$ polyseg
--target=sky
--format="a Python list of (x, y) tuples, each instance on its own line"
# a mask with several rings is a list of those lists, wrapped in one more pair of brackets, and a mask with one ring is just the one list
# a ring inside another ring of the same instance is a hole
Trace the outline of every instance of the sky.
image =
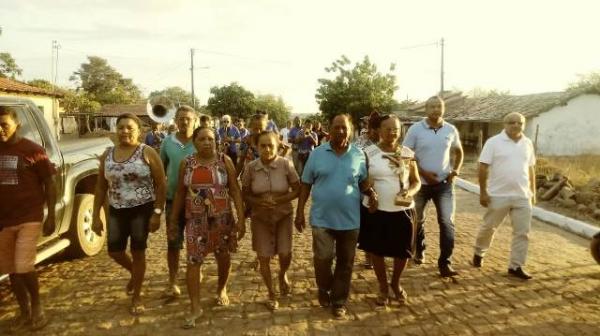
[(0, 52), (10, 52), (23, 71), (22, 80), (51, 77), (52, 40), (59, 42), (57, 84), (72, 87), (69, 77), (91, 55), (103, 57), (125, 77), (132, 78), (145, 94), (171, 86), (179, 86), (190, 91), (190, 49), (195, 49), (195, 91), (201, 102), (206, 104), (210, 88), (237, 82), (254, 93), (280, 95), (295, 113), (313, 113), (318, 111), (315, 95), (319, 78), (331, 78), (324, 68), (344, 54), (355, 63), (367, 55), (384, 74), (394, 62), (398, 88), (394, 98), (422, 100), (440, 91), (441, 37), (445, 40), (444, 57), (445, 89), (457, 89), (467, 92), (475, 88), (508, 91), (513, 95), (563, 90), (580, 75), (600, 70), (600, 45), (598, 41), (600, 2), (579, 0), (561, 1), (514, 0), (392, 1), (284, 0), (218, 1), (150, 0), (30, 0), (26, 1), (0, 0)]

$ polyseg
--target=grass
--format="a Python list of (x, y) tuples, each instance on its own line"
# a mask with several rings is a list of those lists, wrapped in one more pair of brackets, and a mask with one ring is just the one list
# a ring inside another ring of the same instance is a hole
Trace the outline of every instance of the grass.
[(537, 161), (537, 169), (538, 173), (550, 175), (558, 172), (569, 178), (574, 187), (580, 187), (585, 185), (593, 178), (600, 179), (600, 155), (580, 155), (578, 156), (551, 156), (539, 157)]

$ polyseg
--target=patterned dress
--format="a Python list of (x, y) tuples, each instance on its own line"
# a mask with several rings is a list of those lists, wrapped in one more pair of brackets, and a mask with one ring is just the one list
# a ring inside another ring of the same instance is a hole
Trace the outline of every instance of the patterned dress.
[(224, 161), (223, 154), (220, 154), (217, 160), (204, 164), (199, 163), (193, 155), (185, 158), (185, 166), (184, 185), (186, 189), (185, 208), (186, 227), (185, 232), (187, 252), (187, 259), (189, 264), (201, 264), (209, 253), (235, 252), (237, 248), (236, 230), (231, 205), (231, 201), (228, 191), (228, 176)]

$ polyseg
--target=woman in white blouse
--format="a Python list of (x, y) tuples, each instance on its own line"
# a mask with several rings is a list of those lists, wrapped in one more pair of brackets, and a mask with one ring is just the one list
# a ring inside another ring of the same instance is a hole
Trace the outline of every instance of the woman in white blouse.
[[(408, 295), (400, 285), (400, 277), (408, 261), (412, 256), (414, 241), (414, 203), (411, 198), (420, 190), (420, 181), (417, 166), (414, 160), (414, 153), (408, 148), (401, 145), (400, 137), (401, 133), (401, 122), (395, 115), (387, 115), (379, 118), (377, 124), (380, 137), (379, 143), (363, 148), (368, 157), (368, 168), (374, 191), (373, 196), (375, 200), (365, 197), (361, 211), (361, 225), (359, 239), (359, 248), (371, 254), (375, 273), (379, 283), (380, 291), (376, 303), (380, 305), (386, 305), (390, 299), (390, 287), (395, 299), (400, 303), (405, 303)], [(389, 283), (384, 257), (392, 257), (394, 261), (393, 272)]]

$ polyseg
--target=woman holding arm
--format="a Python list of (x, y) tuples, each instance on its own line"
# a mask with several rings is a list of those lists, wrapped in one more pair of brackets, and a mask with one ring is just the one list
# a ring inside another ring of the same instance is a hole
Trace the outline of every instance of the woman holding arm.
[[(144, 307), (141, 301), (140, 294), (146, 268), (145, 251), (149, 232), (156, 232), (160, 225), (160, 218), (164, 208), (166, 193), (166, 181), (160, 157), (154, 149), (140, 142), (141, 121), (134, 115), (126, 112), (117, 118), (117, 142), (115, 146), (108, 149), (101, 157), (95, 193), (92, 230), (98, 234), (102, 231), (100, 212), (108, 194), (109, 209), (108, 213), (107, 234), (108, 253), (117, 263), (130, 272), (131, 276), (126, 288), (128, 294), (133, 295), (129, 313), (136, 315), (143, 313)], [(125, 251), (130, 237), (131, 258)]]
[(278, 149), (280, 145), (279, 137), (276, 133), (267, 131), (258, 134), (258, 149), (260, 157), (248, 164), (242, 177), (243, 194), (246, 202), (251, 206), (251, 217), (252, 245), (257, 254), (260, 272), (268, 291), (267, 307), (275, 311), (279, 305), (273, 287), (270, 266), (271, 257), (278, 256), (280, 268), (278, 277), (280, 294), (284, 296), (290, 294), (290, 284), (286, 274), (291, 262), (293, 222), (293, 209), (291, 201), (299, 196), (299, 178), (292, 163), (287, 159), (278, 155)]
[[(364, 150), (368, 157), (369, 178), (372, 179), (373, 191), (370, 197), (365, 197), (361, 211), (361, 224), (359, 238), (359, 248), (370, 253), (373, 263), (374, 271), (379, 283), (380, 291), (376, 303), (380, 305), (387, 305), (390, 287), (396, 300), (400, 303), (406, 303), (407, 295), (400, 285), (399, 281), (408, 261), (412, 256), (414, 241), (414, 202), (410, 201), (420, 188), (420, 181), (416, 164), (414, 160), (414, 152), (407, 148), (402, 146), (399, 140), (401, 132), (401, 122), (395, 115), (387, 115), (380, 118), (377, 127), (380, 137), (379, 144), (365, 147)], [(388, 283), (384, 257), (392, 257), (394, 261), (393, 271), (390, 283)]]
[[(199, 305), (200, 297), (200, 271), (205, 258), (210, 253), (214, 253), (218, 268), (217, 305), (229, 305), (229, 300), (226, 289), (231, 267), (230, 253), (235, 252), (237, 248), (237, 240), (241, 239), (245, 233), (245, 220), (242, 200), (236, 172), (233, 162), (228, 156), (217, 152), (215, 130), (207, 127), (199, 127), (194, 132), (192, 138), (197, 152), (185, 158), (180, 167), (178, 185), (174, 199), (172, 216), (168, 219), (169, 227), (175, 227), (181, 211), (185, 211), (186, 224), (185, 235), (187, 254), (187, 268), (186, 279), (191, 305), (190, 313), (182, 327), (187, 329), (195, 327), (196, 320), (203, 314)], [(234, 217), (230, 201), (234, 202), (237, 218), (237, 223)]]

